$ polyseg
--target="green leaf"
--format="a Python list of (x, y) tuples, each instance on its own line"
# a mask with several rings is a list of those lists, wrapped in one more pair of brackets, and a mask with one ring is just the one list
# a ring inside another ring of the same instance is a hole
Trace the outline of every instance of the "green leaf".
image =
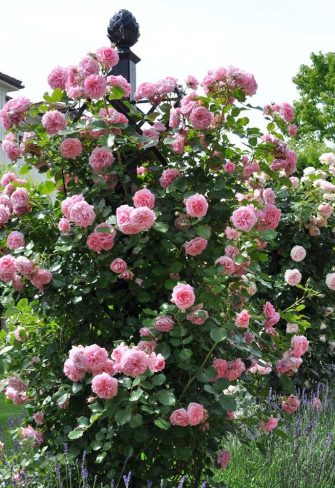
[(276, 231), (269, 229), (263, 231), (259, 234), (261, 234), (261, 238), (266, 241), (270, 241), (276, 238), (278, 234)]
[(219, 401), (220, 404), (223, 409), (227, 411), (235, 411), (237, 407), (236, 402), (234, 397), (230, 396), (222, 395), (224, 396), (220, 396)]
[(128, 408), (123, 408), (125, 409), (120, 409), (116, 411), (115, 417), (115, 421), (116, 421), (118, 425), (123, 425), (129, 422), (131, 418), (131, 410)]
[(168, 430), (171, 426), (171, 424), (166, 420), (162, 418), (161, 418), (154, 420), (154, 424), (159, 428), (164, 430)]
[(167, 232), (169, 228), (168, 224), (161, 222), (156, 222), (153, 227), (156, 231), (163, 233), (165, 233)]
[(200, 225), (195, 228), (197, 235), (203, 238), (208, 240), (209, 239), (211, 235), (211, 231), (209, 227), (210, 226), (204, 225)]
[(109, 99), (111, 100), (116, 99), (120, 99), (124, 97), (124, 92), (121, 88), (117, 86), (113, 86), (111, 90), (109, 92)]
[(84, 386), (80, 383), (73, 383), (72, 388), (72, 392), (75, 394), (81, 391), (83, 387)]
[(40, 192), (43, 194), (50, 194), (54, 192), (56, 187), (56, 184), (52, 181), (46, 181), (40, 185), (39, 188)]
[(174, 405), (175, 403), (175, 398), (172, 392), (171, 392), (167, 390), (161, 390), (155, 394), (159, 402), (164, 405)]
[(211, 338), (216, 342), (220, 342), (224, 340), (227, 336), (227, 332), (225, 329), (219, 328), (213, 328), (212, 330), (211, 328), (210, 334)]
[(143, 394), (143, 390), (139, 388), (138, 389), (133, 391), (130, 396), (129, 401), (138, 401), (142, 395)]
[(77, 428), (68, 433), (68, 437), (69, 439), (74, 440), (79, 438), (83, 436), (84, 432), (84, 430), (80, 429), (82, 428), (78, 429)]
[(191, 358), (191, 357), (193, 354), (192, 350), (186, 348), (181, 351), (180, 352), (178, 356), (182, 361), (186, 361)]
[(162, 374), (154, 375), (152, 378), (152, 383), (156, 386), (160, 386), (165, 382), (166, 378), (166, 376), (165, 375), (161, 373)]

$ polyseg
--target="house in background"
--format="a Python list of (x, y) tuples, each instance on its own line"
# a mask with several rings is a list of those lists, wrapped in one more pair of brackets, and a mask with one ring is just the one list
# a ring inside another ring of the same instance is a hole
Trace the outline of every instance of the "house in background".
[[(11, 98), (8, 93), (17, 91), (24, 88), (21, 81), (14, 78), (1, 72), (0, 73), (0, 111), (7, 101)], [(3, 152), (0, 143), (0, 163), (9, 163), (8, 159)], [(4, 136), (4, 130), (0, 124), (0, 140), (2, 140)]]

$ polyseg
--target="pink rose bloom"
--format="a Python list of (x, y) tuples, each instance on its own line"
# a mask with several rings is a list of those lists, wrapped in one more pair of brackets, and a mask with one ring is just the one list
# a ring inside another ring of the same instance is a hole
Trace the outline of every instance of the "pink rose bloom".
[(249, 310), (244, 309), (238, 314), (235, 320), (235, 325), (241, 328), (247, 328), (249, 325), (250, 317), (251, 317), (248, 311)]
[(89, 56), (86, 56), (80, 61), (79, 66), (79, 72), (81, 76), (86, 77), (93, 74), (98, 74), (100, 70), (99, 64), (96, 60)]
[(33, 273), (34, 265), (30, 260), (23, 256), (20, 256), (16, 258), (15, 263), (15, 269), (16, 271), (24, 276), (27, 276)]
[(207, 108), (203, 107), (195, 107), (191, 112), (189, 119), (193, 127), (198, 130), (205, 129), (207, 129), (211, 124), (213, 119), (213, 115), (211, 113)]
[(206, 199), (203, 195), (199, 194), (194, 194), (186, 199), (184, 202), (185, 203), (186, 211), (189, 216), (197, 218), (201, 218), (205, 216), (207, 213), (208, 207), (208, 203)]
[(33, 417), (37, 425), (43, 425), (44, 421), (44, 413), (40, 411), (41, 412), (35, 412), (37, 413), (33, 414)]
[(186, 135), (184, 134), (175, 134), (173, 138), (174, 138), (174, 142), (171, 145), (171, 149), (178, 154), (183, 154), (184, 152)]
[(185, 243), (183, 247), (185, 248), (185, 252), (186, 254), (191, 256), (195, 256), (199, 255), (206, 249), (208, 242), (207, 240), (201, 237), (196, 237), (190, 241)]
[(232, 240), (236, 239), (240, 236), (240, 232), (228, 226), (225, 230), (225, 234), (227, 238), (227, 239)]
[(157, 354), (155, 352), (151, 352), (150, 357), (149, 355), (148, 365), (149, 369), (154, 373), (161, 371), (165, 368), (165, 360), (161, 353)]
[(43, 437), (41, 433), (35, 430), (32, 426), (28, 425), (27, 427), (21, 429), (21, 434), (22, 438), (27, 439), (32, 439), (34, 447), (39, 447), (43, 442)]
[(189, 425), (189, 419), (187, 411), (183, 408), (182, 409), (178, 409), (172, 412), (171, 416), (170, 417), (170, 421), (171, 425), (179, 426), (181, 427), (185, 427)]
[(100, 398), (105, 399), (112, 399), (117, 395), (118, 391), (118, 380), (104, 372), (97, 375), (93, 378), (91, 387), (93, 392)]
[(280, 104), (279, 109), (282, 116), (286, 122), (290, 122), (294, 119), (295, 113), (294, 108), (289, 104), (285, 102), (285, 103)]
[(29, 196), (28, 191), (24, 188), (17, 188), (11, 195), (10, 199), (14, 208), (16, 207), (20, 208), (22, 207), (26, 207), (29, 203)]
[(299, 328), (298, 324), (294, 323), (287, 323), (286, 329), (286, 333), (289, 334), (293, 333), (297, 333), (299, 332)]
[(19, 391), (16, 389), (10, 386), (8, 386), (5, 390), (5, 394), (6, 398), (10, 400), (15, 404), (21, 404), (25, 403), (28, 399), (27, 394), (25, 391)]
[(318, 210), (325, 218), (329, 218), (332, 214), (333, 213), (333, 209), (331, 205), (326, 203), (323, 203), (318, 206)]
[(92, 250), (99, 253), (102, 251), (107, 251), (111, 250), (114, 246), (114, 242), (116, 234), (116, 232), (112, 225), (103, 222), (99, 224), (95, 227), (94, 232), (88, 236), (87, 243), (88, 247)]
[(302, 359), (299, 357), (289, 356), (289, 357), (279, 360), (276, 364), (276, 369), (278, 374), (286, 374), (287, 376), (291, 376), (298, 371), (298, 369), (302, 363)]
[(262, 197), (265, 203), (268, 204), (273, 205), (275, 202), (275, 192), (270, 188), (268, 188), (263, 190)]
[(96, 56), (98, 61), (102, 64), (108, 68), (111, 68), (117, 65), (119, 61), (119, 56), (117, 50), (111, 47), (100, 47), (96, 52)]
[(16, 180), (17, 179), (15, 173), (9, 172), (6, 173), (5, 172), (1, 178), (0, 183), (0, 185), (5, 187), (7, 185), (11, 182)]
[(217, 463), (220, 467), (222, 469), (226, 469), (228, 465), (232, 458), (232, 456), (230, 452), (226, 451), (222, 451), (218, 453), (217, 459)]
[(23, 290), (24, 288), (24, 284), (22, 280), (18, 275), (14, 275), (14, 276), (12, 280), (12, 285), (14, 289), (14, 290), (19, 292)]
[(199, 424), (205, 420), (207, 416), (204, 409), (203, 405), (202, 405), (198, 403), (190, 403), (187, 409), (187, 413), (189, 421), (189, 425), (193, 426)]
[(20, 147), (16, 142), (16, 138), (14, 134), (12, 133), (8, 133), (10, 134), (7, 134), (2, 143), (2, 148), (5, 153), (7, 156), (11, 161), (16, 161), (20, 157), (22, 152)]
[(297, 125), (293, 124), (288, 126), (288, 132), (289, 136), (292, 136), (293, 137), (297, 135), (298, 129)]
[(295, 286), (301, 282), (302, 276), (298, 269), (293, 269), (291, 270), (287, 270), (284, 277), (286, 282), (287, 283), (291, 286)]
[(82, 195), (74, 195), (70, 197), (67, 197), (61, 204), (61, 208), (62, 212), (67, 219), (71, 218), (70, 217), (70, 210), (73, 205), (78, 202), (83, 201), (84, 201), (84, 199)]
[(122, 273), (127, 270), (127, 263), (121, 258), (116, 258), (111, 262), (110, 267), (111, 271), (118, 274)]
[(302, 261), (305, 259), (306, 255), (306, 251), (304, 247), (303, 246), (295, 245), (291, 250), (290, 255), (293, 261), (298, 262)]
[(173, 328), (175, 324), (175, 323), (172, 317), (166, 315), (162, 315), (155, 318), (155, 327), (157, 331), (162, 332), (170, 332)]
[(133, 280), (134, 276), (134, 273), (132, 271), (128, 270), (126, 270), (119, 274), (118, 276), (121, 280), (122, 279), (130, 281), (128, 280)]
[(157, 346), (157, 341), (155, 340), (152, 340), (148, 341), (139, 341), (139, 342), (136, 347), (137, 350), (143, 351), (148, 354), (150, 354), (154, 352)]
[(15, 272), (15, 261), (16, 261), (14, 257), (10, 255), (5, 255), (0, 258), (0, 280), (7, 282), (12, 280), (14, 276)]
[(235, 210), (232, 215), (231, 220), (234, 226), (238, 229), (244, 231), (248, 231), (253, 228), (257, 221), (257, 217), (254, 210), (252, 206), (242, 206)]
[(30, 100), (28, 98), (22, 97), (18, 97), (10, 100), (4, 105), (3, 110), (6, 112), (10, 114), (15, 114), (13, 115), (21, 114), (25, 112), (30, 108), (31, 104)]
[(111, 151), (107, 150), (106, 148), (100, 147), (96, 147), (92, 152), (89, 158), (89, 163), (92, 168), (94, 172), (100, 172), (105, 168), (109, 167), (112, 165), (114, 161), (114, 157)]
[(149, 359), (146, 353), (139, 350), (133, 349), (126, 351), (123, 355), (121, 359), (121, 369), (123, 373), (127, 376), (136, 377), (145, 373), (148, 367), (148, 363)]
[(234, 262), (230, 257), (226, 256), (220, 256), (215, 262), (216, 266), (218, 264), (224, 268), (224, 274), (229, 275), (231, 275), (233, 272), (234, 274), (235, 266)]
[(246, 343), (246, 344), (250, 344), (254, 342), (255, 338), (255, 334), (251, 333), (253, 332), (248, 331), (247, 332), (246, 331), (244, 335), (244, 339)]
[(187, 87), (192, 89), (195, 90), (198, 88), (199, 82), (196, 77), (192, 75), (188, 75), (186, 78), (185, 82)]
[(4, 111), (5, 110), (0, 110), (0, 123), (4, 129), (5, 130), (9, 130), (12, 126), (14, 122), (12, 120), (9, 114)]
[(190, 322), (196, 325), (201, 325), (208, 319), (209, 315), (207, 311), (201, 308), (203, 304), (201, 304), (199, 309), (199, 306), (193, 307), (193, 309), (186, 317)]
[(165, 189), (166, 188), (178, 177), (181, 176), (181, 172), (176, 169), (171, 168), (171, 169), (164, 170), (159, 180), (160, 186)]
[(151, 336), (151, 331), (149, 327), (142, 327), (139, 331), (140, 336), (143, 337), (147, 337)]
[(65, 115), (60, 112), (56, 110), (52, 110), (45, 113), (42, 118), (42, 124), (43, 126), (46, 130), (48, 134), (55, 134), (59, 132), (60, 131), (65, 129), (67, 125), (67, 121)]
[(0, 204), (0, 227), (4, 225), (9, 221), (10, 215), (10, 209), (9, 207), (2, 204)]
[(82, 145), (79, 139), (77, 138), (68, 138), (64, 140), (63, 141), (60, 146), (60, 152), (63, 157), (69, 159), (73, 159), (81, 155), (82, 151)]
[(335, 153), (331, 152), (327, 153), (323, 153), (320, 157), (319, 159), (321, 163), (326, 164), (330, 164), (328, 165), (335, 164)]
[(141, 231), (150, 229), (153, 225), (156, 218), (156, 217), (153, 211), (147, 207), (137, 207), (132, 211), (131, 215), (130, 224), (134, 226), (138, 229), (139, 233)]
[(242, 360), (239, 358), (233, 361), (228, 361), (221, 359), (215, 359), (213, 362), (213, 366), (217, 372), (217, 376), (214, 380), (221, 378), (225, 378), (230, 381), (234, 381), (238, 379), (242, 374), (245, 370), (245, 366)]
[(270, 416), (266, 422), (262, 422), (260, 423), (260, 427), (263, 431), (267, 433), (270, 432), (276, 428), (278, 424), (278, 418), (276, 418), (272, 416)]
[(105, 77), (94, 74), (93, 74), (85, 78), (84, 85), (84, 91), (87, 98), (92, 99), (98, 99), (103, 97), (106, 93), (107, 82)]
[(84, 354), (85, 350), (84, 346), (80, 345), (78, 346), (72, 346), (71, 350), (69, 352), (69, 358), (73, 363), (76, 368), (81, 371), (86, 371), (85, 363), (84, 358)]
[(170, 110), (169, 125), (172, 129), (176, 129), (179, 127), (181, 120), (181, 112), (180, 108), (173, 108)]
[(298, 358), (305, 354), (308, 350), (309, 346), (309, 342), (305, 336), (293, 336), (291, 340), (291, 346), (290, 355), (294, 357), (298, 357)]
[(281, 404), (281, 409), (286, 413), (290, 414), (294, 413), (298, 409), (300, 404), (300, 401), (296, 396), (292, 395), (291, 395), (287, 398)]
[(83, 359), (86, 370), (90, 371), (100, 369), (98, 368), (103, 368), (106, 364), (108, 357), (108, 353), (106, 349), (94, 344), (86, 347), (85, 346)]
[(53, 276), (51, 272), (49, 270), (45, 269), (39, 269), (35, 271), (34, 271), (32, 276), (29, 278), (31, 282), (39, 291), (43, 291), (43, 289), (44, 285), (49, 284), (51, 281)]
[(7, 238), (7, 245), (9, 249), (17, 249), (21, 247), (24, 247), (25, 243), (24, 236), (21, 232), (15, 231), (11, 231)]
[(267, 204), (262, 210), (256, 212), (258, 220), (256, 228), (260, 231), (270, 229), (274, 230), (278, 226), (281, 216), (281, 210), (274, 205)]
[(129, 97), (129, 96), (131, 92), (131, 86), (128, 82), (124, 77), (120, 75), (114, 76), (115, 75), (111, 75), (107, 77), (107, 84), (113, 87), (116, 86), (122, 89), (125, 97)]
[(326, 284), (329, 289), (334, 290), (335, 290), (335, 273), (328, 273), (326, 276)]
[(153, 209), (155, 205), (155, 196), (151, 191), (146, 188), (143, 189), (138, 191), (134, 194), (133, 199), (134, 205), (136, 208), (141, 207), (147, 207), (151, 209)]
[(75, 382), (79, 382), (82, 381), (85, 375), (85, 371), (77, 369), (76, 367), (71, 359), (67, 359), (64, 364), (63, 371), (66, 377), (67, 376), (71, 381)]
[(64, 218), (61, 218), (58, 224), (58, 228), (60, 232), (65, 233), (69, 233), (71, 230), (71, 226), (69, 220), (63, 217)]
[(172, 293), (171, 302), (175, 304), (180, 310), (184, 310), (190, 307), (194, 304), (195, 300), (195, 295), (192, 286), (185, 284), (177, 284), (173, 289)]
[(292, 186), (293, 187), (297, 187), (299, 185), (299, 181), (300, 181), (298, 177), (292, 176), (288, 179), (290, 179)]
[(236, 166), (233, 162), (229, 161), (230, 162), (225, 163), (223, 167), (224, 171), (228, 173), (233, 173), (235, 171), (236, 167)]
[(65, 87), (68, 75), (67, 70), (59, 66), (56, 66), (50, 73), (47, 79), (49, 86), (53, 89), (59, 88), (63, 90), (65, 89)]
[(70, 219), (73, 223), (79, 227), (86, 228), (92, 224), (96, 216), (94, 211), (94, 207), (90, 205), (85, 201), (79, 201), (73, 205), (70, 209)]
[(28, 334), (22, 326), (18, 326), (14, 331), (14, 335), (17, 341), (20, 342), (24, 342), (22, 341), (28, 337)]

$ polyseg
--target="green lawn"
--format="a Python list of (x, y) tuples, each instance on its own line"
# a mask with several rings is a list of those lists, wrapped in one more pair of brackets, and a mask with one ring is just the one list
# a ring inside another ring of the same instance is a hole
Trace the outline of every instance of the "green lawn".
[(6, 401), (3, 394), (0, 394), (0, 440), (6, 444), (4, 445), (11, 446), (12, 442), (11, 436), (9, 432), (8, 419), (11, 417), (16, 417), (21, 413), (22, 407), (18, 405), (15, 405)]

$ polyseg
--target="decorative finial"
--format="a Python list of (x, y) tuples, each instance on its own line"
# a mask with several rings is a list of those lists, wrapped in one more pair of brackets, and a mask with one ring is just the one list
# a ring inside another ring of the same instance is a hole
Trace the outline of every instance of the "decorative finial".
[(117, 47), (125, 47), (129, 48), (135, 44), (138, 40), (140, 36), (139, 25), (136, 20), (132, 13), (125, 9), (120, 9), (110, 20), (109, 26), (107, 27), (108, 37), (112, 43), (116, 44)]

